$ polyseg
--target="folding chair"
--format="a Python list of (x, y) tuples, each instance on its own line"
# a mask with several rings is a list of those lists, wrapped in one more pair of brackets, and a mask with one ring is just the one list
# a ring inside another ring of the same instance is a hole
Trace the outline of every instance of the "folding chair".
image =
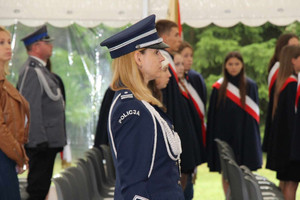
[(247, 175), (243, 178), (245, 179), (246, 186), (248, 190), (249, 198), (249, 200), (263, 200), (263, 197), (260, 189), (258, 183), (254, 180), (253, 179), (253, 178)]
[(57, 176), (59, 177), (52, 178), (52, 182), (54, 183), (57, 195), (57, 200), (67, 200), (74, 199), (72, 195), (72, 191), (70, 182), (68, 181), (66, 177), (61, 176)]
[(248, 180), (250, 177), (254, 183), (255, 181), (258, 186), (262, 195), (263, 199), (283, 200), (284, 200), (284, 197), (280, 189), (274, 183), (270, 181), (266, 178), (262, 176), (252, 173), (250, 169), (246, 166), (242, 165), (240, 167), (245, 175), (245, 177), (248, 176)]
[(106, 164), (107, 176), (108, 181), (112, 183), (113, 184), (115, 184), (116, 177), (114, 164), (113, 161), (111, 150), (109, 146), (107, 145), (102, 144), (101, 146), (100, 144), (100, 148), (103, 154), (103, 157), (106, 162), (104, 163)]
[(227, 162), (225, 162), (228, 175), (228, 179), (230, 190), (230, 199), (233, 200), (249, 200), (249, 196), (248, 192), (244, 178), (244, 175), (242, 171), (239, 167), (235, 162), (235, 161), (228, 157), (224, 155), (222, 155), (222, 158)]
[(226, 167), (226, 161), (222, 158), (223, 155), (235, 161), (235, 157), (232, 149), (227, 143), (217, 138), (216, 137), (215, 141), (217, 144), (218, 151), (220, 162), (222, 176), (224, 180), (228, 182), (228, 175)]
[[(101, 195), (98, 190), (97, 186), (97, 182), (95, 173), (94, 168), (92, 165), (90, 158), (85, 158), (88, 160), (85, 160), (81, 158), (77, 160), (77, 167), (82, 169), (84, 172), (84, 174), (87, 179), (88, 193), (89, 191), (90, 196), (90, 200), (97, 200), (112, 199), (113, 195), (111, 195), (107, 197)], [(111, 198), (108, 198), (109, 197)]]
[(100, 158), (95, 152), (91, 151), (87, 151), (86, 154), (87, 163), (90, 171), (94, 169), (96, 179), (97, 187), (99, 194), (104, 197), (109, 197), (113, 196), (114, 192), (114, 187), (110, 184), (107, 182), (104, 168), (102, 160), (102, 153)]
[(61, 176), (67, 179), (67, 180), (70, 184), (71, 188), (70, 192), (74, 200), (75, 199), (83, 199), (83, 196), (80, 196), (83, 194), (80, 194), (81, 188), (80, 188), (81, 186), (76, 177), (77, 175), (65, 170), (61, 174)]
[(215, 139), (214, 139), (217, 144), (218, 151), (221, 156), (222, 153), (226, 153), (227, 156), (233, 158), (231, 159), (236, 160), (234, 152), (230, 145), (226, 142), (217, 138)]

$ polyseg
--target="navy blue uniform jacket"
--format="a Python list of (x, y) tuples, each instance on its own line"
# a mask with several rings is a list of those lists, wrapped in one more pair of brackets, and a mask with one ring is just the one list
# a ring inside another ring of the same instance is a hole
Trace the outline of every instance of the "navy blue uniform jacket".
[[(240, 165), (245, 165), (252, 170), (255, 170), (262, 167), (262, 155), (260, 135), (259, 126), (256, 120), (234, 102), (228, 98), (226, 98), (225, 103), (223, 100), (217, 108), (218, 90), (214, 88), (211, 95), (208, 113), (207, 134), (207, 143), (208, 165), (211, 171), (220, 171), (220, 166), (219, 155), (217, 151), (217, 147), (214, 139), (218, 138), (227, 142), (233, 149), (237, 163)], [(258, 90), (255, 82), (247, 78), (247, 94), (252, 100), (258, 104)], [(232, 77), (228, 80), (237, 87), (239, 81), (238, 77)]]
[[(171, 159), (167, 152), (161, 128), (158, 123), (154, 127), (154, 119), (149, 111), (141, 101), (137, 100), (129, 90), (121, 90), (116, 92), (111, 108), (109, 117), (108, 126), (109, 140), (116, 170), (115, 200), (147, 199), (156, 200), (184, 200), (182, 189), (179, 183), (179, 170), (177, 162)], [(159, 108), (155, 108), (159, 113), (168, 123), (171, 127), (171, 123), (167, 116)], [(157, 130), (157, 140), (155, 140), (155, 127)], [(153, 150), (156, 143), (156, 151)]]

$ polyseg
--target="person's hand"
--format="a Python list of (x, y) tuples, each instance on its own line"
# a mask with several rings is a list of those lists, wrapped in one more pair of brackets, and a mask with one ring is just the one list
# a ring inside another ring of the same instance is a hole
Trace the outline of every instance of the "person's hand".
[(25, 172), (28, 168), (28, 164), (25, 164), (21, 167), (17, 165), (16, 168), (16, 172), (19, 174), (21, 174)]

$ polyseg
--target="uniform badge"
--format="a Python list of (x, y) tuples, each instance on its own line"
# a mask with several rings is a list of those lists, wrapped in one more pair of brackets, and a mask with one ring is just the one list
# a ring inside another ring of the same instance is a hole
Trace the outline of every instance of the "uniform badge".
[(121, 115), (118, 121), (121, 125), (122, 123), (122, 121), (127, 117), (130, 115), (135, 115), (140, 116), (140, 111), (138, 110), (129, 110), (127, 111)]

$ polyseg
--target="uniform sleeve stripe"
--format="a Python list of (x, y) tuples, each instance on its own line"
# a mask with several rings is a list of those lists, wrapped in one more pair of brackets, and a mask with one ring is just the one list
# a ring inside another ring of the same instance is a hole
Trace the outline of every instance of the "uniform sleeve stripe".
[(145, 102), (143, 99), (142, 101), (145, 106), (149, 111), (152, 117), (154, 125), (154, 144), (153, 148), (152, 159), (150, 169), (148, 174), (148, 178), (150, 177), (153, 169), (155, 157), (156, 152), (157, 140), (157, 125), (156, 120), (153, 114), (149, 108), (148, 106), (150, 106), (149, 104), (145, 103)]
[(148, 200), (150, 199), (137, 195), (135, 195), (133, 199), (134, 200)]
[(109, 122), (108, 124), (109, 128), (109, 132), (111, 140), (113, 150), (116, 158), (117, 158), (117, 152), (115, 147), (114, 140), (112, 135), (111, 124), (111, 114), (114, 106), (116, 102), (120, 96), (122, 94), (119, 94), (115, 99), (112, 104), (110, 108), (108, 122)]

